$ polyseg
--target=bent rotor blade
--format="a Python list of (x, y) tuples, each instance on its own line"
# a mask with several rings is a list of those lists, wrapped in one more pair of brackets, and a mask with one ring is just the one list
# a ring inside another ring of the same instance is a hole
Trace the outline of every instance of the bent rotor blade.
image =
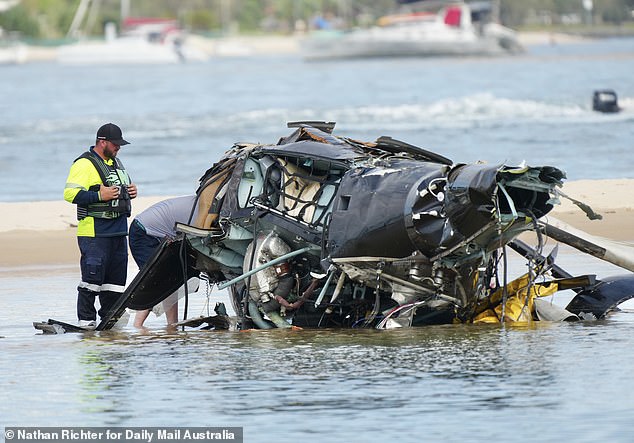
[(634, 272), (634, 247), (627, 246), (613, 241), (597, 237), (575, 228), (558, 219), (549, 216), (547, 223), (543, 218), (540, 222), (546, 235), (581, 251), (625, 269)]

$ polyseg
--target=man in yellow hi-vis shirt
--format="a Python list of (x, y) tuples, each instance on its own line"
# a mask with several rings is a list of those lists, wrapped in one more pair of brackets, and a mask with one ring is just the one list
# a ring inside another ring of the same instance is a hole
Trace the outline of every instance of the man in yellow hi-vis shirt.
[(120, 147), (130, 143), (123, 139), (121, 129), (113, 123), (107, 123), (98, 129), (94, 146), (77, 158), (71, 166), (64, 191), (64, 200), (77, 205), (78, 228), (77, 233), (80, 252), (81, 281), (78, 287), (77, 312), (80, 326), (93, 330), (96, 326), (95, 296), (99, 296), (100, 307), (99, 314), (101, 318), (105, 317), (124, 290), (127, 276), (128, 250), (127, 242), (128, 224), (127, 219), (131, 212), (131, 200), (137, 196), (137, 190), (117, 156)]

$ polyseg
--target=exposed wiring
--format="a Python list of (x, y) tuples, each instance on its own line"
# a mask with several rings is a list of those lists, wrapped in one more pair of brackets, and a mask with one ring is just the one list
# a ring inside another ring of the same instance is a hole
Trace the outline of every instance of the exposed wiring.
[(506, 303), (508, 298), (508, 265), (506, 245), (502, 247), (503, 263), (503, 285), (502, 308), (502, 312), (500, 321), (504, 324), (505, 318)]
[(434, 185), (438, 182), (444, 182), (443, 187), (442, 185), (443, 190), (446, 185), (447, 181), (448, 180), (444, 177), (440, 177), (432, 180), (428, 183), (427, 187), (427, 191), (436, 198), (436, 199), (441, 200), (444, 199), (444, 195), (442, 198), (443, 199), (439, 198), (439, 194), (444, 191), (440, 190), (438, 192), (434, 192), (434, 190), (432, 190), (432, 185)]
[[(376, 327), (378, 329), (385, 329), (388, 320), (398, 313), (399, 315), (408, 314), (412, 310), (426, 303), (427, 303), (427, 299), (422, 301), (414, 302), (402, 305), (397, 306), (387, 313), (381, 321)], [(402, 310), (406, 310), (405, 312), (401, 313)]]
[(209, 276), (204, 272), (199, 275), (199, 279), (203, 280), (205, 283), (205, 303), (201, 311), (201, 315), (206, 310), (207, 317), (211, 316), (210, 309), (210, 298), (212, 289), (212, 285), (210, 282)]
[[(183, 280), (185, 299), (183, 318), (183, 321), (187, 319), (188, 306), (189, 302), (189, 295), (187, 281), (188, 281), (187, 266), (187, 260), (185, 244), (186, 240), (184, 236), (180, 246), (179, 256), (181, 263), (181, 267)], [(182, 328), (183, 332), (185, 330), (185, 326), (183, 324)]]

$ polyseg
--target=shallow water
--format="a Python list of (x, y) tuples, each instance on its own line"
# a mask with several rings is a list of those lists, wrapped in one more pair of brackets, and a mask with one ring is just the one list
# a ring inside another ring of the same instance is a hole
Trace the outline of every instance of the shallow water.
[(244, 426), (245, 441), (368, 441), (380, 440), (401, 442), (483, 440), (495, 437), (519, 441), (552, 441), (573, 437), (577, 441), (629, 441), (631, 434), (632, 388), (632, 360), (628, 338), (634, 331), (634, 314), (628, 311), (605, 321), (592, 323), (536, 324), (530, 327), (446, 326), (382, 332), (362, 330), (231, 332), (150, 333), (144, 336), (133, 332), (36, 336), (27, 341), (3, 340), (3, 353), (21, 372), (2, 370), (2, 385), (11, 400), (0, 407), (4, 425), (147, 426)]
[[(73, 323), (77, 270), (69, 269), (0, 270), (2, 317), (0, 328), (0, 388), (4, 401), (0, 403), (0, 426), (244, 426), (244, 442), (391, 441), (398, 442), (487, 440), (555, 442), (560, 440), (630, 442), (634, 360), (630, 347), (634, 326), (632, 304), (603, 322), (537, 323), (516, 326), (456, 325), (385, 331), (367, 330), (271, 331), (241, 332), (190, 330), (166, 331), (163, 317), (150, 316), (144, 333), (128, 326), (119, 331), (79, 334), (41, 335), (30, 323), (53, 318)], [(603, 276), (621, 273), (617, 268), (563, 248), (559, 256), (560, 265), (573, 272), (589, 268)], [(211, 290), (208, 295), (205, 285), (190, 297), (189, 318), (207, 314), (216, 301), (228, 302), (226, 292)], [(563, 292), (554, 302), (565, 306), (569, 297)], [(511, 267), (521, 271), (521, 263), (512, 261)]]

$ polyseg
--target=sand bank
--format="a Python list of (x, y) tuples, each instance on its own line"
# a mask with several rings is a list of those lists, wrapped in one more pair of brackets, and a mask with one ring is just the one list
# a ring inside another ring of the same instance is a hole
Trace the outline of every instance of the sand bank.
[[(59, 266), (78, 263), (79, 255), (75, 235), (75, 206), (62, 201), (44, 201), (40, 202), (0, 202), (0, 268), (46, 265)], [(603, 216), (603, 220), (589, 220), (582, 211), (569, 201), (565, 199), (549, 214), (577, 228), (593, 235), (620, 241), (634, 241), (634, 179), (615, 179), (613, 180), (584, 180), (567, 182), (563, 188), (563, 192), (570, 197), (586, 203)], [(138, 197), (133, 203), (133, 216), (156, 202), (169, 197), (164, 196)]]
[[(79, 253), (76, 238), (76, 210), (75, 206), (64, 201), (41, 201), (37, 202), (0, 202), (0, 263), (0, 267), (14, 267), (48, 265), (65, 265), (71, 263), (79, 263)], [(132, 217), (153, 204), (169, 196), (155, 196), (153, 197), (140, 197), (134, 200)]]

